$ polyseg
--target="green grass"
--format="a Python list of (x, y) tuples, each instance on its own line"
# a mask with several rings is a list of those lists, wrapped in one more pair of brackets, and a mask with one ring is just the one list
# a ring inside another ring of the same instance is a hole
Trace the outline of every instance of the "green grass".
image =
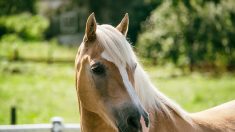
[(35, 63), (14, 63), (2, 62), (0, 65), (2, 69), (0, 75), (0, 124), (8, 124), (10, 117), (10, 107), (14, 105), (17, 107), (18, 123), (48, 123), (51, 117), (55, 116), (59, 116), (63, 117), (66, 122), (78, 122), (79, 120), (78, 108), (76, 94), (74, 78), (74, 73), (73, 64), (70, 65), (66, 64), (57, 64)]
[[(79, 116), (75, 86), (74, 75), (74, 65), (70, 63), (58, 64), (37, 63), (27, 62), (10, 62), (0, 58), (0, 124), (9, 124), (10, 120), (10, 107), (14, 105), (17, 107), (18, 123), (22, 124), (29, 123), (48, 123), (53, 116), (60, 116), (64, 118), (65, 122), (79, 122)], [(193, 112), (202, 110), (234, 99), (235, 97), (235, 75), (232, 73), (227, 73), (215, 76), (195, 72), (195, 73), (184, 75), (181, 70), (170, 67), (161, 67), (145, 66), (153, 82), (159, 89), (161, 91), (188, 111)], [(22, 55), (40, 57), (47, 53), (47, 44), (34, 43), (34, 44), (19, 45)], [(55, 45), (55, 57), (65, 57), (74, 58), (77, 48), (68, 48)], [(3, 50), (4, 45), (0, 44), (0, 54), (9, 54), (12, 49), (8, 44)], [(9, 52), (6, 51), (7, 47)]]

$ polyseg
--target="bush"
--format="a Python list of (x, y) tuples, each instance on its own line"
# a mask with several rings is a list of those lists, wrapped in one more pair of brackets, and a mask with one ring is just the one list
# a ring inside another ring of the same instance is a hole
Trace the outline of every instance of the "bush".
[(32, 15), (28, 13), (24, 13), (19, 15), (5, 16), (0, 17), (0, 29), (1, 35), (12, 34), (16, 34), (21, 38), (27, 40), (41, 40), (43, 37), (43, 35), (48, 26), (49, 23), (47, 19), (39, 15)]
[(143, 25), (143, 32), (139, 36), (137, 45), (137, 49), (142, 56), (151, 58), (159, 63), (164, 63), (171, 62), (178, 66), (188, 66), (192, 69), (194, 67), (210, 67), (208, 68), (217, 67), (224, 68), (235, 67), (235, 54), (234, 50), (235, 44), (235, 1), (231, 0), (226, 0), (214, 2), (212, 1), (176, 1), (168, 1), (170, 0), (164, 2), (156, 9), (152, 13), (150, 17)]

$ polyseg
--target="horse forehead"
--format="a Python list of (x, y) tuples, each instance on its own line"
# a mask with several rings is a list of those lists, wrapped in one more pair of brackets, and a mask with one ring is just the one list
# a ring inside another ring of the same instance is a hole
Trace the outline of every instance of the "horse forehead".
[(114, 60), (111, 56), (112, 55), (110, 55), (105, 51), (104, 50), (101, 54), (101, 58), (106, 60), (114, 64), (114, 66), (116, 66), (125, 84), (126, 82), (127, 84), (127, 81), (133, 84), (134, 78), (133, 80), (133, 75), (131, 73), (133, 72), (130, 72), (130, 67), (128, 65), (120, 63), (121, 62), (114, 62), (118, 60)]
[(81, 61), (82, 58), (87, 55), (90, 56), (91, 59), (98, 58), (102, 57), (101, 56), (101, 54), (103, 51), (104, 50), (103, 47), (96, 43), (98, 43), (97, 41), (93, 41), (91, 42), (83, 42), (79, 48), (78, 53), (77, 51), (76, 61), (74, 62), (78, 62)]

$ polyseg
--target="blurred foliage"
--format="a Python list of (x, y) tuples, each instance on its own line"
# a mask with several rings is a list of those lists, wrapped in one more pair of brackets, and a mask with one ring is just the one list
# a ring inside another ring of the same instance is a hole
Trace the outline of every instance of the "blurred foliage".
[(36, 0), (0, 0), (0, 16), (10, 15), (14, 14), (18, 14), (23, 12), (27, 12), (26, 11), (31, 13), (35, 13), (35, 6)]
[[(48, 9), (44, 8), (49, 11), (47, 12), (46, 16), (50, 16), (50, 13), (54, 17), (63, 13), (67, 11), (75, 10), (79, 10), (79, 26), (84, 24), (80, 24), (81, 23), (85, 23), (86, 18), (91, 12), (95, 12), (97, 19), (99, 23), (108, 23), (113, 25), (117, 25), (121, 20), (125, 13), (129, 13), (130, 19), (130, 25), (129, 29), (128, 38), (135, 44), (137, 38), (137, 34), (140, 30), (140, 23), (144, 21), (150, 14), (150, 12), (160, 4), (162, 0), (129, 0), (128, 2), (125, 0), (112, 1), (108, 0), (66, 0), (62, 1), (63, 4), (59, 7), (54, 12), (52, 8)], [(11, 16), (16, 14), (20, 14), (23, 12), (28, 12), (32, 14), (36, 14), (36, 8), (40, 2), (36, 0), (13, 0), (5, 1), (1, 0), (0, 3), (0, 16)], [(59, 22), (54, 21), (50, 27), (47, 31), (46, 37), (51, 38), (59, 34), (58, 33), (59, 29), (54, 31), (53, 27), (60, 28), (55, 25)], [(24, 33), (19, 36), (28, 39), (27, 37), (35, 39), (35, 36), (32, 37), (30, 33)], [(4, 27), (0, 27), (0, 35), (2, 35), (9, 31), (9, 30)], [(81, 26), (82, 29), (78, 32), (84, 32), (83, 26)], [(10, 31), (13, 30), (11, 26)], [(47, 3), (53, 3), (52, 1)], [(22, 24), (20, 21), (18, 24)], [(27, 22), (26, 25), (30, 25)], [(50, 19), (52, 20), (52, 16)]]
[(13, 38), (18, 36), (20, 38), (27, 40), (41, 40), (43, 37), (44, 33), (47, 28), (49, 23), (47, 19), (39, 15), (32, 15), (28, 13), (22, 13), (22, 14), (6, 16), (1, 16), (0, 19), (0, 35), (2, 38), (6, 38), (9, 37), (9, 39), (13, 39)]
[[(129, 1), (123, 0), (115, 0), (117, 1), (109, 0), (72, 0), (81, 6), (86, 5), (89, 11), (89, 13), (94, 12), (95, 12), (96, 18), (98, 22), (102, 24), (104, 23), (108, 23), (114, 25), (114, 26), (119, 24), (122, 18), (124, 17), (125, 13), (129, 13), (130, 21), (128, 34), (128, 38), (135, 44), (137, 38), (137, 34), (140, 30), (140, 23), (144, 21), (149, 16), (151, 11), (160, 3), (158, 2), (151, 2), (153, 3), (143, 0), (127, 0)], [(158, 1), (162, 1), (160, 0), (155, 0)]]
[(235, 0), (225, 0), (221, 1), (217, 0), (213, 1), (213, 0), (208, 1), (204, 0), (196, 1), (198, 0), (186, 0), (182, 1), (170, 0), (166, 0), (157, 8), (152, 12), (150, 17), (143, 25), (143, 32), (139, 35), (137, 49), (142, 56), (151, 58), (154, 62), (162, 64), (166, 63), (170, 61), (178, 66), (188, 66), (192, 70), (195, 68), (201, 67), (210, 69), (217, 68), (229, 70), (235, 67), (235, 19)]

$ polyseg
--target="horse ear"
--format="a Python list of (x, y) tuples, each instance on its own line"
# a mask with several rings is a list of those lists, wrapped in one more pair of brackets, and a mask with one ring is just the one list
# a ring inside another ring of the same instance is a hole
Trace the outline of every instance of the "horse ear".
[(97, 26), (95, 16), (93, 12), (88, 18), (86, 24), (85, 36), (86, 40), (91, 40), (95, 39), (96, 34), (96, 30)]
[(116, 28), (117, 29), (125, 36), (127, 35), (129, 23), (129, 17), (127, 12), (124, 17), (120, 23)]

